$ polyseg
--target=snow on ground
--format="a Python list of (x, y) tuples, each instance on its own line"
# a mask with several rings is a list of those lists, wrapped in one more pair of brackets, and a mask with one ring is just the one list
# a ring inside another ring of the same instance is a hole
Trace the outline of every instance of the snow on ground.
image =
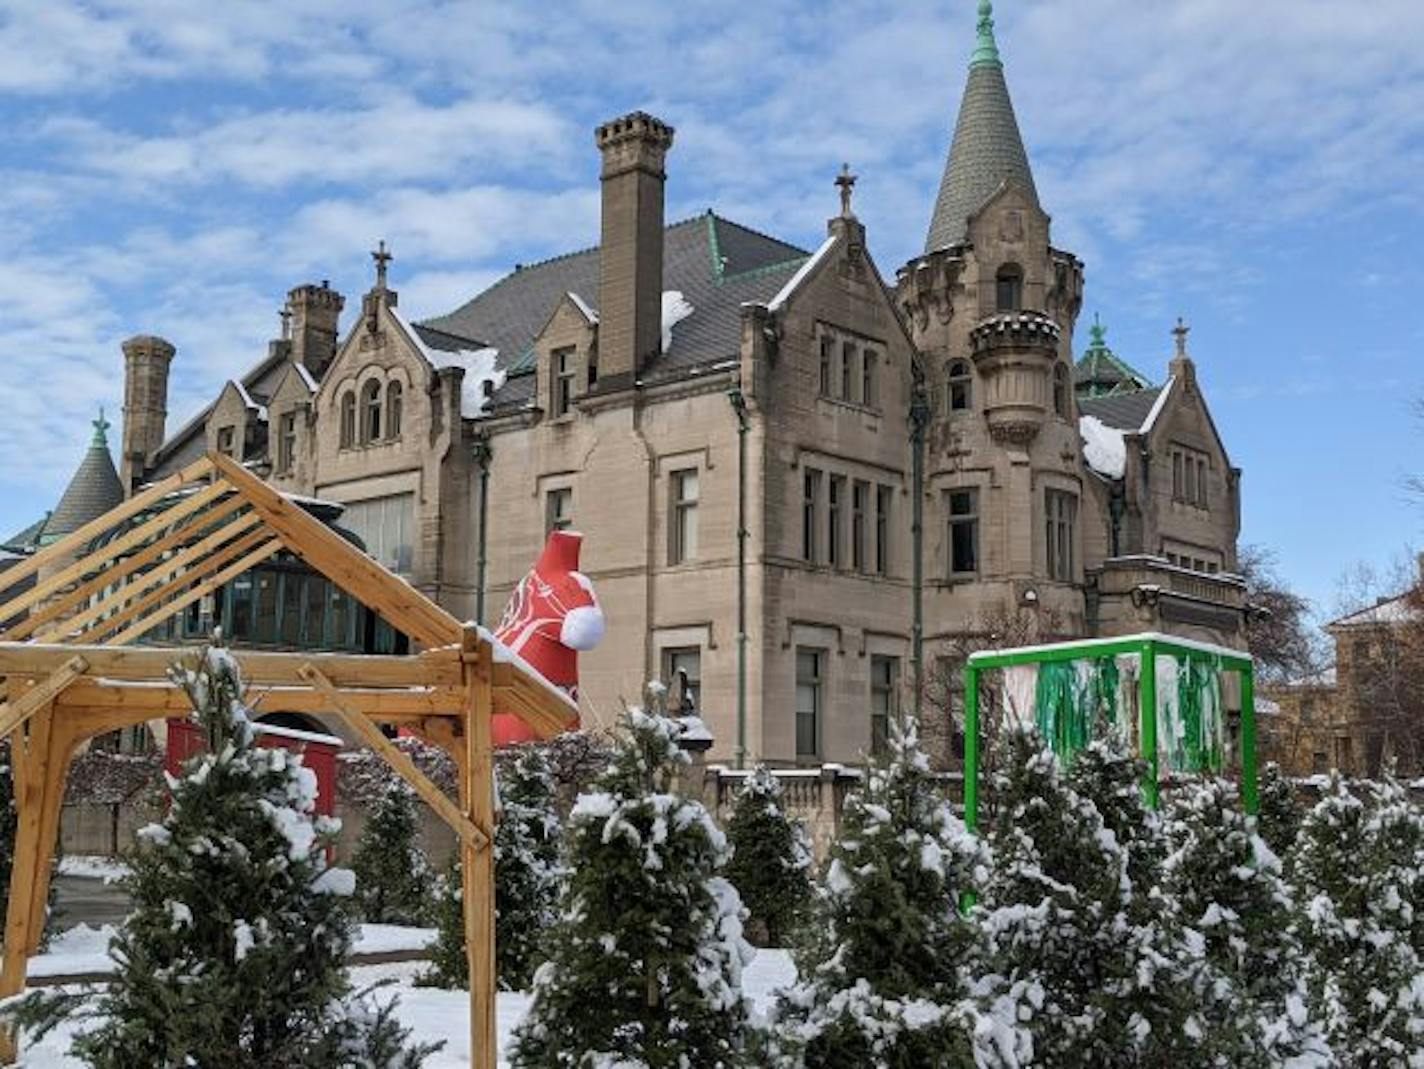
[[(466, 992), (413, 987), (413, 977), (425, 967), (423, 963), (411, 962), (353, 968), (351, 976), (358, 990), (382, 980), (395, 980), (394, 984), (375, 993), (384, 1002), (394, 995), (400, 998), (399, 1016), (413, 1031), (412, 1038), (421, 1041), (446, 1041), (446, 1048), (426, 1061), (425, 1069), (466, 1069), (470, 1064), (468, 1028), (468, 996)], [(762, 950), (743, 973), (744, 989), (759, 1010), (765, 1011), (775, 990), (792, 982), (796, 977), (789, 953), (783, 950)], [(26, 1069), (79, 1069), (80, 1063), (66, 1055), (78, 1026), (65, 1024), (37, 1044), (23, 1044), (21, 1065)], [(511, 1032), (529, 1009), (530, 996), (523, 993), (499, 993), (497, 1005), (497, 1023), (501, 1052), (509, 1048)]]
[[(107, 953), (108, 943), (115, 930), (110, 924), (97, 929), (82, 923), (53, 937), (47, 951), (29, 960), (28, 977), (72, 976), (111, 973), (114, 966)], [(359, 955), (423, 951), (437, 940), (437, 929), (378, 924), (362, 924), (353, 945), (353, 953)]]
[(92, 879), (101, 879), (108, 883), (129, 875), (129, 868), (125, 863), (110, 857), (94, 855), (73, 855), (62, 857), (59, 862), (58, 873), (63, 876)]

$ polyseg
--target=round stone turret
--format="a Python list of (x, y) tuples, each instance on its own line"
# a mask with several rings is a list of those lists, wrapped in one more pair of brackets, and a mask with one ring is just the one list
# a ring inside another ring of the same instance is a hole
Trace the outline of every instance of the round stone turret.
[(1049, 315), (1034, 311), (1010, 311), (990, 315), (970, 331), (971, 355), (985, 389), (984, 410), (990, 433), (1001, 443), (1022, 445), (1032, 441), (1052, 409), (1052, 376), (1062, 335), (1059, 327)]

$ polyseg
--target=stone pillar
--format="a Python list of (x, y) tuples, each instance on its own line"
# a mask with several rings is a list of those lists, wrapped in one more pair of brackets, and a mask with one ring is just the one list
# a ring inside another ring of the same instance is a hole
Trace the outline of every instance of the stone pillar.
[(291, 350), (293, 360), (304, 365), (316, 380), (320, 380), (335, 355), (337, 343), (339, 317), (344, 305), (344, 297), (324, 282), (319, 286), (311, 284), (296, 287), (288, 293), (288, 305), (291, 315)]
[(632, 387), (644, 362), (660, 350), (663, 271), (665, 156), (672, 143), (675, 130), (647, 113), (637, 112), (601, 125), (596, 132), (596, 143), (602, 155), (602, 206), (599, 299), (599, 392)]
[(125, 369), (120, 478), (126, 495), (130, 495), (143, 477), (147, 462), (164, 442), (169, 368), (176, 351), (171, 343), (159, 336), (139, 335), (122, 342)]

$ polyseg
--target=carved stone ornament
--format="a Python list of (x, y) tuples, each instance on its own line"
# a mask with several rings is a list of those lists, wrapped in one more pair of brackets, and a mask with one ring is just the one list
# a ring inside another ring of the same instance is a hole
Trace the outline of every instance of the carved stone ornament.
[(991, 420), (990, 432), (995, 441), (1002, 445), (1026, 446), (1032, 442), (1039, 432), (1039, 423), (1029, 420), (1008, 420), (1000, 422)]
[(1005, 211), (1001, 218), (999, 234), (999, 239), (1005, 243), (1014, 244), (1021, 243), (1025, 238), (1025, 227), (1023, 213), (1017, 210)]

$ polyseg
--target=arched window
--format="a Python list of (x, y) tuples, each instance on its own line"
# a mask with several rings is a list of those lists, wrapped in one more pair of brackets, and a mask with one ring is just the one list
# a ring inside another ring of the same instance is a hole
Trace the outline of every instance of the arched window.
[(362, 443), (366, 444), (379, 441), (381, 437), (381, 407), (380, 384), (378, 380), (372, 379), (362, 389)]
[(1002, 266), (997, 273), (997, 311), (1016, 311), (1022, 308), (1023, 270), (1016, 264), (1009, 263)]
[(342, 397), (340, 403), (340, 448), (351, 448), (355, 442), (356, 412), (355, 394), (348, 390)]
[(388, 439), (397, 439), (401, 436), (402, 421), (403, 389), (401, 383), (393, 380), (387, 387), (386, 412), (386, 430)]
[(1054, 366), (1053, 383), (1053, 399), (1054, 411), (1057, 416), (1065, 419), (1069, 418), (1069, 391), (1067, 369), (1061, 362)]
[(947, 370), (947, 393), (949, 413), (966, 412), (972, 409), (972, 373), (968, 362), (963, 360), (954, 360), (949, 363)]

